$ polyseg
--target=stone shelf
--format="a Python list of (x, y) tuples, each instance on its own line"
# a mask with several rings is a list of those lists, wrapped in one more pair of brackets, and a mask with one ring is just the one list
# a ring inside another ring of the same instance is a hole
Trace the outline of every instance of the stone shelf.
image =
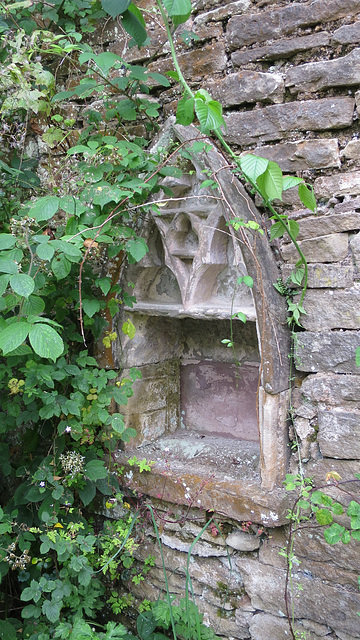
[[(196, 319), (229, 319), (231, 311), (228, 305), (224, 306), (212, 307), (204, 305), (195, 305), (186, 309), (180, 304), (172, 304), (141, 302), (137, 302), (133, 308), (127, 307), (124, 308), (127, 313), (135, 312), (141, 314), (151, 316), (165, 316), (179, 319), (188, 317)], [(239, 308), (237, 306), (233, 313), (240, 311), (245, 314), (248, 321), (252, 322), (256, 321), (256, 314), (253, 307), (249, 307)]]

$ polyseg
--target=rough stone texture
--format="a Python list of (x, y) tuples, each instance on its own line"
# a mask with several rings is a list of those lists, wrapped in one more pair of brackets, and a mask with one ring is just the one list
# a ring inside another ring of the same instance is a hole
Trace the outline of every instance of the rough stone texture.
[(330, 198), (334, 196), (351, 195), (358, 195), (360, 192), (360, 172), (358, 171), (353, 172), (338, 174), (331, 176), (320, 177), (315, 180), (314, 185), (314, 190), (316, 198)]
[(261, 146), (254, 149), (253, 153), (260, 156), (277, 162), (283, 171), (294, 173), (295, 172), (315, 168), (340, 167), (340, 161), (337, 139), (320, 140), (301, 140), (294, 142), (288, 142), (270, 146)]
[(302, 394), (315, 402), (341, 406), (342, 404), (355, 403), (359, 404), (360, 400), (360, 377), (349, 375), (339, 375), (331, 373), (329, 374), (322, 374), (310, 375), (306, 377), (302, 384), (301, 389)]
[(227, 17), (235, 14), (239, 14), (245, 11), (251, 4), (251, 0), (236, 0), (235, 2), (231, 2), (221, 7), (200, 14), (196, 17), (194, 21), (196, 25), (201, 25), (208, 22), (222, 20)]
[[(287, 619), (282, 618), (273, 615), (261, 613), (257, 613), (253, 618), (250, 627), (251, 636), (252, 640), (283, 640), (289, 636), (289, 627)], [(296, 631), (306, 633), (306, 640), (320, 640), (330, 631), (328, 626), (314, 624), (314, 625), (320, 633), (315, 633), (313, 629), (309, 628), (309, 621), (296, 620), (294, 628)]]
[(319, 411), (319, 425), (318, 440), (321, 452), (324, 457), (347, 459), (360, 459), (360, 411), (344, 411), (333, 407), (330, 411)]
[(317, 24), (331, 20), (335, 20), (344, 16), (359, 13), (359, 6), (357, 0), (329, 0), (325, 2), (319, 0), (313, 2), (305, 3), (292, 3), (281, 8), (269, 11), (261, 11), (256, 14), (232, 17), (229, 21), (227, 29), (227, 36), (228, 46), (233, 49), (257, 42), (261, 42), (293, 33), (298, 28)]
[(351, 289), (343, 290), (314, 290), (308, 291), (305, 297), (304, 304), (307, 314), (302, 317), (302, 326), (309, 331), (326, 331), (334, 329), (358, 329), (360, 325), (360, 289), (359, 285), (355, 285)]
[(346, 197), (343, 202), (335, 204), (334, 209), (335, 213), (342, 213), (352, 211), (360, 211), (360, 197), (356, 197), (352, 198), (350, 197)]
[(219, 82), (210, 83), (207, 88), (213, 98), (220, 101), (224, 108), (225, 107), (260, 101), (275, 103), (282, 103), (285, 91), (284, 82), (282, 75), (273, 73), (260, 73), (253, 71), (240, 71), (240, 72), (229, 75)]
[(360, 370), (356, 367), (355, 358), (355, 353), (356, 349), (360, 344), (360, 331), (337, 331), (317, 333), (307, 331), (296, 334), (295, 347), (296, 367), (299, 371), (312, 372), (324, 372), (347, 373), (360, 374)]
[[(336, 587), (325, 583), (321, 580), (309, 577), (300, 571), (293, 575), (294, 584), (301, 584), (301, 597), (294, 598), (295, 618), (306, 618), (352, 634), (358, 633), (358, 619), (357, 612), (359, 605), (359, 598), (357, 593), (349, 589)], [(285, 608), (283, 602), (285, 579), (285, 571), (268, 565), (260, 564), (256, 559), (240, 558), (235, 561), (243, 577), (245, 588), (251, 599), (252, 604), (255, 608), (272, 614), (285, 616)]]
[[(262, 141), (279, 140), (291, 132), (312, 130), (317, 131), (322, 130), (337, 129), (350, 126), (353, 120), (354, 99), (349, 97), (338, 97), (289, 103), (278, 105), (274, 105), (248, 112), (239, 113), (235, 112), (224, 117), (227, 127), (226, 139), (230, 144), (249, 145)], [(340, 175), (329, 178), (320, 178), (317, 180), (340, 180)]]
[(350, 241), (350, 245), (355, 263), (358, 267), (360, 264), (360, 232), (353, 236)]
[[(344, 259), (347, 255), (348, 251), (348, 234), (344, 233), (338, 234), (325, 235), (307, 240), (303, 240), (298, 243), (306, 258), (309, 263), (321, 262), (326, 263), (337, 262)], [(293, 244), (282, 245), (281, 252), (283, 259), (292, 263), (296, 263), (299, 259), (297, 251)]]
[(341, 152), (340, 155), (345, 158), (352, 159), (359, 159), (360, 157), (360, 140), (358, 139), (353, 139), (355, 140), (351, 140)]
[(357, 21), (352, 24), (343, 26), (336, 30), (333, 34), (331, 40), (331, 44), (347, 44), (360, 42), (360, 21)]
[(286, 74), (285, 82), (285, 86), (290, 88), (291, 93), (306, 92), (313, 92), (335, 86), (350, 86), (359, 84), (360, 62), (360, 48), (357, 48), (345, 57), (334, 60), (310, 63), (289, 69)]
[(322, 46), (329, 45), (330, 37), (327, 32), (321, 32), (306, 36), (281, 40), (269, 45), (248, 50), (235, 51), (231, 55), (231, 60), (235, 66), (241, 66), (253, 62), (261, 60), (273, 60), (289, 58), (297, 53)]
[(260, 538), (242, 531), (238, 530), (228, 535), (226, 539), (226, 544), (233, 549), (240, 551), (254, 551), (260, 547)]
[[(313, 214), (298, 220), (299, 228), (299, 235), (297, 236), (297, 240), (301, 240), (306, 239), (349, 231), (352, 231), (360, 229), (360, 213), (352, 211), (348, 212), (324, 216)], [(339, 253), (339, 260), (341, 259)]]
[[(193, 80), (202, 78), (204, 76), (212, 75), (222, 71), (226, 65), (226, 57), (223, 44), (219, 43), (214, 43), (203, 47), (202, 49), (198, 49), (194, 52), (189, 52), (180, 54), (178, 60), (183, 74), (186, 79)], [(174, 69), (171, 59), (167, 59), (154, 62), (148, 66), (149, 71), (153, 71), (164, 74), (168, 71)]]
[[(339, 264), (330, 264), (317, 263), (308, 265), (308, 289), (329, 288), (341, 288), (352, 287), (354, 280), (354, 270), (352, 264), (341, 265)], [(294, 266), (289, 264), (282, 267), (282, 278), (284, 283), (287, 282), (294, 270)]]

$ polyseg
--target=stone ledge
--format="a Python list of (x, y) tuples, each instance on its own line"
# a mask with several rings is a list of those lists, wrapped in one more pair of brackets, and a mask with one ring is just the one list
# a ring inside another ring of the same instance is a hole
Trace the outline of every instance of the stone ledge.
[[(270, 527), (276, 527), (287, 523), (286, 516), (290, 496), (281, 488), (270, 491), (262, 490), (258, 469), (260, 454), (258, 445), (250, 442), (207, 436), (203, 437), (188, 431), (182, 430), (176, 434), (160, 439), (150, 445), (143, 446), (126, 452), (118, 451), (116, 455), (116, 462), (126, 469), (125, 478), (132, 490), (175, 504), (201, 508), (238, 521), (251, 521)], [(150, 472), (141, 473), (127, 464), (127, 458), (133, 455), (157, 462)]]

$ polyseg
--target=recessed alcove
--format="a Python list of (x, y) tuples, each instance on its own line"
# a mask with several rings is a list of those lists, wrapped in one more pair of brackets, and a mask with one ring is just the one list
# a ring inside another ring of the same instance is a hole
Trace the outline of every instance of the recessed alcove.
[[(142, 476), (138, 486), (146, 493), (156, 496), (163, 473), (172, 475), (163, 463), (165, 457), (171, 457), (179, 479), (167, 482), (174, 492), (174, 500), (186, 501), (179, 488), (180, 478), (195, 490), (207, 476), (216, 478), (211, 502), (224, 484), (237, 495), (230, 510), (236, 517), (254, 503), (254, 495), (265, 490), (273, 490), (284, 477), (287, 459), (288, 347), (285, 304), (273, 287), (279, 273), (266, 237), (243, 227), (237, 233), (228, 222), (234, 216), (260, 224), (261, 217), (230, 170), (224, 167), (224, 159), (213, 150), (194, 159), (190, 174), (176, 179), (166, 178), (166, 186), (173, 189), (175, 200), (164, 196), (164, 204), (142, 223), (141, 233), (150, 250), (140, 262), (127, 268), (121, 286), (134, 281), (137, 301), (133, 308), (122, 308), (119, 321), (130, 318), (137, 329), (133, 341), (124, 336), (114, 356), (124, 368), (124, 376), (131, 366), (140, 369), (143, 378), (134, 383), (134, 394), (124, 411), (126, 425), (136, 428), (137, 436), (126, 448), (156, 461), (151, 482)], [(201, 189), (204, 168), (216, 172), (222, 192)], [(188, 128), (176, 127), (175, 134), (181, 142), (190, 134)], [(250, 275), (254, 283), (252, 290), (240, 282), (245, 275)], [(239, 311), (246, 317), (246, 324), (235, 317)], [(233, 349), (222, 343), (224, 339), (233, 341)]]

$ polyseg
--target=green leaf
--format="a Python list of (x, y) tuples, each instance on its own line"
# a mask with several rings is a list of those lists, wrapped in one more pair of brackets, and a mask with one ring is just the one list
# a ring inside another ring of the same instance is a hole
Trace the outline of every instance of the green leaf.
[(137, 112), (133, 101), (128, 99), (124, 99), (119, 102), (115, 109), (116, 114), (123, 120), (132, 121), (136, 120)]
[(149, 640), (158, 623), (152, 611), (146, 611), (138, 615), (137, 620), (137, 630), (139, 637), (143, 640)]
[(51, 268), (57, 280), (64, 279), (70, 273), (71, 269), (71, 263), (63, 253), (53, 259), (51, 263)]
[(135, 262), (139, 262), (146, 254), (149, 250), (143, 238), (133, 238), (128, 241), (126, 245), (126, 249), (128, 253)]
[(207, 133), (213, 130), (219, 130), (224, 124), (222, 113), (222, 106), (219, 102), (212, 100), (206, 102), (202, 99), (195, 99), (195, 111), (200, 124), (201, 130), (203, 133)]
[(94, 498), (96, 494), (96, 486), (94, 482), (90, 480), (85, 481), (85, 486), (83, 489), (79, 490), (79, 496), (84, 506), (87, 506)]
[(16, 242), (16, 238), (10, 234), (6, 234), (2, 233), (0, 235), (0, 251), (9, 249), (14, 246)]
[(292, 235), (295, 239), (296, 239), (299, 233), (300, 228), (298, 223), (294, 220), (288, 219), (287, 224)]
[(193, 122), (194, 118), (194, 106), (195, 102), (194, 98), (184, 96), (179, 102), (177, 107), (176, 116), (176, 122), (182, 125), (187, 126)]
[(282, 194), (283, 182), (282, 172), (278, 164), (272, 161), (269, 161), (266, 171), (258, 177), (257, 181), (256, 181), (261, 193), (265, 200), (281, 199)]
[(21, 345), (26, 339), (28, 335), (29, 331), (29, 325), (24, 322), (17, 322), (8, 326), (0, 332), (0, 347), (3, 351), (3, 355), (6, 355)]
[(100, 278), (94, 282), (95, 285), (99, 287), (104, 295), (106, 296), (109, 292), (111, 288), (111, 282), (110, 278), (106, 277), (102, 278)]
[(297, 186), (303, 182), (303, 179), (293, 176), (283, 176), (283, 189), (284, 191), (289, 189), (295, 186)]
[(270, 231), (270, 242), (277, 238), (279, 238), (283, 236), (285, 232), (285, 229), (283, 225), (280, 221), (278, 221), (271, 226)]
[(132, 36), (132, 37), (139, 48), (143, 45), (147, 38), (147, 34), (146, 30), (141, 22), (135, 13), (138, 13), (134, 10), (137, 8), (133, 5), (130, 5), (130, 8), (122, 14), (122, 18), (121, 19), (122, 25), (127, 33)]
[(11, 276), (10, 281), (10, 285), (15, 293), (26, 298), (28, 298), (34, 290), (35, 286), (34, 280), (29, 275), (23, 274), (17, 274)]
[(186, 21), (190, 15), (191, 11), (191, 4), (190, 0), (162, 0), (163, 4), (167, 11), (174, 24), (177, 25)]
[(333, 518), (332, 514), (328, 509), (323, 508), (317, 510), (315, 515), (317, 520), (320, 525), (325, 525), (330, 524), (333, 522)]
[(125, 428), (124, 419), (122, 415), (118, 413), (114, 413), (112, 416), (111, 424), (114, 431), (120, 435), (124, 432)]
[(37, 315), (41, 314), (44, 310), (45, 306), (44, 300), (40, 297), (36, 295), (30, 295), (28, 299), (24, 301), (23, 305), (22, 310), (23, 315)]
[(107, 76), (110, 69), (117, 63), (122, 63), (122, 59), (117, 54), (110, 52), (104, 52), (94, 57), (95, 65), (101, 70), (104, 76)]
[(118, 17), (116, 16), (123, 14), (127, 10), (131, 3), (131, 0), (101, 0), (101, 4), (103, 9), (107, 13), (113, 18)]
[(41, 323), (37, 323), (30, 328), (29, 335), (29, 340), (31, 345), (35, 352), (41, 357), (49, 359), (55, 362), (58, 357), (63, 353), (64, 347), (63, 341), (57, 331), (47, 324)]
[(93, 299), (92, 300), (88, 299), (84, 299), (82, 302), (83, 309), (86, 315), (90, 317), (91, 317), (100, 310), (100, 301)]
[(241, 169), (245, 176), (253, 182), (256, 182), (257, 178), (265, 172), (269, 164), (269, 160), (250, 154), (242, 156), (239, 160), (239, 162)]
[(46, 616), (50, 622), (54, 623), (59, 619), (62, 606), (62, 601), (44, 600), (42, 607), (42, 611)]
[(329, 528), (324, 531), (324, 536), (327, 542), (331, 545), (333, 545), (340, 541), (345, 529), (344, 527), (336, 523), (333, 523)]
[(122, 324), (122, 332), (126, 335), (131, 339), (133, 339), (135, 337), (136, 333), (136, 329), (132, 322), (129, 320), (128, 320)]
[(35, 218), (36, 221), (43, 221), (48, 220), (53, 217), (58, 210), (59, 206), (60, 199), (55, 196), (45, 196), (37, 199), (35, 203), (32, 207), (29, 212), (29, 216)]
[(96, 459), (88, 462), (85, 467), (85, 474), (89, 480), (97, 481), (96, 480), (104, 478), (107, 476), (108, 472), (104, 465), (104, 462), (98, 459)]
[(0, 296), (2, 296), (6, 290), (10, 279), (10, 276), (6, 274), (0, 276)]
[(41, 260), (50, 260), (53, 258), (55, 251), (55, 247), (51, 244), (47, 243), (45, 244), (41, 244), (36, 248), (36, 252), (38, 256)]
[(17, 274), (18, 272), (18, 266), (15, 262), (15, 261), (8, 258), (0, 257), (0, 273), (13, 274)]
[(299, 185), (298, 194), (300, 199), (304, 206), (310, 209), (311, 211), (316, 212), (317, 207), (315, 197), (312, 189), (309, 189), (306, 184), (301, 184)]

